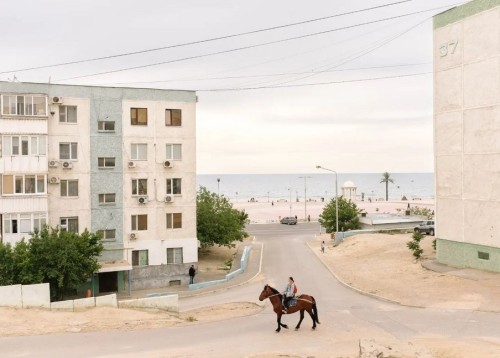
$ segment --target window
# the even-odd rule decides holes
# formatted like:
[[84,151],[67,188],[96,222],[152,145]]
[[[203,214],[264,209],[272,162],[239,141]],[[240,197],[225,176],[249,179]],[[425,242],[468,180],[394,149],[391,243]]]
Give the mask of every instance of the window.
[[2,178],[2,192],[4,195],[23,194],[45,194],[45,175],[4,175]]
[[114,168],[115,166],[115,158],[113,157],[99,157],[98,160],[98,168]]
[[4,233],[9,234],[14,234],[18,233],[18,219],[16,214],[10,215],[5,213],[4,218]]
[[166,216],[167,222],[167,226],[166,224],[167,229],[173,229],[182,228],[182,213],[167,213]]
[[78,158],[77,153],[77,143],[60,143],[59,146],[59,153],[60,151],[59,159],[64,160],[75,160]]
[[8,214],[4,215],[4,233],[9,234],[25,233],[25,234],[40,230],[46,223],[47,217],[45,213],[22,213],[20,214]]
[[2,114],[5,115],[35,116],[47,116],[47,96],[19,95],[2,95]]
[[172,179],[167,179],[167,187],[166,194],[181,194],[181,179],[179,178],[174,178]]
[[60,220],[60,226],[62,230],[66,230],[70,232],[78,233],[78,217],[61,217]]
[[147,230],[147,215],[132,215],[132,222],[131,227],[132,231]]
[[132,182],[132,195],[147,195],[147,179],[133,179]]
[[16,156],[23,155],[21,156],[34,155],[46,155],[46,142],[47,138],[44,136],[2,136],[2,156]]
[[113,132],[115,131],[115,122],[113,121],[98,121],[98,131]]
[[182,264],[183,262],[183,249],[182,247],[180,248],[167,248],[167,264]]
[[33,217],[33,231],[38,231],[42,229],[46,224],[47,226],[47,218],[46,214],[34,214]]
[[116,195],[115,193],[109,193],[105,194],[99,194],[99,204],[111,204],[115,203],[115,199]]
[[133,250],[132,253],[132,266],[144,266],[148,265],[148,250]]
[[182,117],[181,110],[179,109],[166,109],[165,112],[165,125],[168,126],[181,126],[182,124]]
[[62,123],[77,123],[77,107],[75,106],[65,106],[61,105],[60,107],[59,105],[59,122]]
[[78,197],[78,180],[61,180],[60,183],[60,189],[61,197]]
[[134,143],[132,144],[131,145],[131,159],[134,160],[147,160],[147,144],[138,143]]
[[147,125],[148,120],[147,109],[148,108],[131,108],[131,124],[134,125]]
[[104,230],[97,230],[97,234],[101,235],[102,239],[105,240],[112,241],[116,239],[116,230],[114,229],[108,229]]
[[182,158],[182,145],[180,144],[167,144],[166,147],[166,159],[175,160],[181,160]]

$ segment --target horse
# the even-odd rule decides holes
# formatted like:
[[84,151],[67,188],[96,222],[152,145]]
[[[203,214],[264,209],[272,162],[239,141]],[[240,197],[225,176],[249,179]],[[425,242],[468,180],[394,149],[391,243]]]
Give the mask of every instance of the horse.
[[[318,316],[318,312],[316,302],[313,296],[302,294],[295,297],[296,301],[296,305],[288,307],[286,314],[291,314],[300,311],[300,320],[294,330],[298,330],[304,318],[304,311],[307,311],[313,321],[312,329],[316,329],[316,323],[320,324]],[[286,324],[281,323],[281,318],[283,314],[284,307],[282,303],[283,296],[279,291],[266,284],[259,297],[260,302],[268,298],[270,299],[273,309],[277,316],[278,327],[275,332],[280,332],[281,328],[289,329]]]

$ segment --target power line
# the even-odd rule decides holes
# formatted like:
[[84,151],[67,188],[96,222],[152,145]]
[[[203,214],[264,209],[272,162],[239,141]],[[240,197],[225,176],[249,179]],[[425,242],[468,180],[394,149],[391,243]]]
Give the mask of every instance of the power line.
[[101,72],[89,74],[56,80],[59,82],[103,75],[150,67],[196,59],[244,50],[254,48],[260,47],[272,44],[280,43],[324,34],[348,29],[357,27],[381,22],[413,15],[441,9],[447,6],[440,7],[424,10],[414,12],[376,20],[338,28],[289,38],[252,45],[215,52],[199,55],[192,56],[166,61],[129,67],[120,69]]
[[49,68],[97,61],[146,53],[175,48],[210,42],[237,37],[269,31],[321,21],[329,19],[373,10],[413,1],[415,0],[403,0],[396,2],[390,3],[372,7],[333,15],[303,21],[289,24],[282,25],[261,29],[240,33],[228,35],[207,39],[172,45],[165,46],[149,49],[131,52],[88,59],[66,62],[56,64],[39,66],[6,71],[0,72],[0,74],[3,74],[15,72],[21,72],[33,70]]

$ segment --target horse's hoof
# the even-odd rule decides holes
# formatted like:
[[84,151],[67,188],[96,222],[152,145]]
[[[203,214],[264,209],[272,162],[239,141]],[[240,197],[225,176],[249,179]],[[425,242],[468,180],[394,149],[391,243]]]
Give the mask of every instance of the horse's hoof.
[[313,330],[317,329],[315,328],[317,327],[312,327]]
[[296,326],[295,331],[298,331],[299,329],[299,327],[297,327]]
[[288,326],[286,325],[282,326],[286,329],[288,329]]

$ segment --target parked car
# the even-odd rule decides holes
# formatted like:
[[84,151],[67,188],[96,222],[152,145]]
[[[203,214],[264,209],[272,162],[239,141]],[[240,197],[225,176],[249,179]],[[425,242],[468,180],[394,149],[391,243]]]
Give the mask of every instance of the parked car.
[[294,217],[285,217],[280,220],[281,225],[282,224],[295,225],[297,224],[297,219]]
[[414,232],[418,232],[427,234],[433,236],[434,236],[435,228],[435,221],[433,220],[428,220],[424,221],[418,226],[414,228]]

